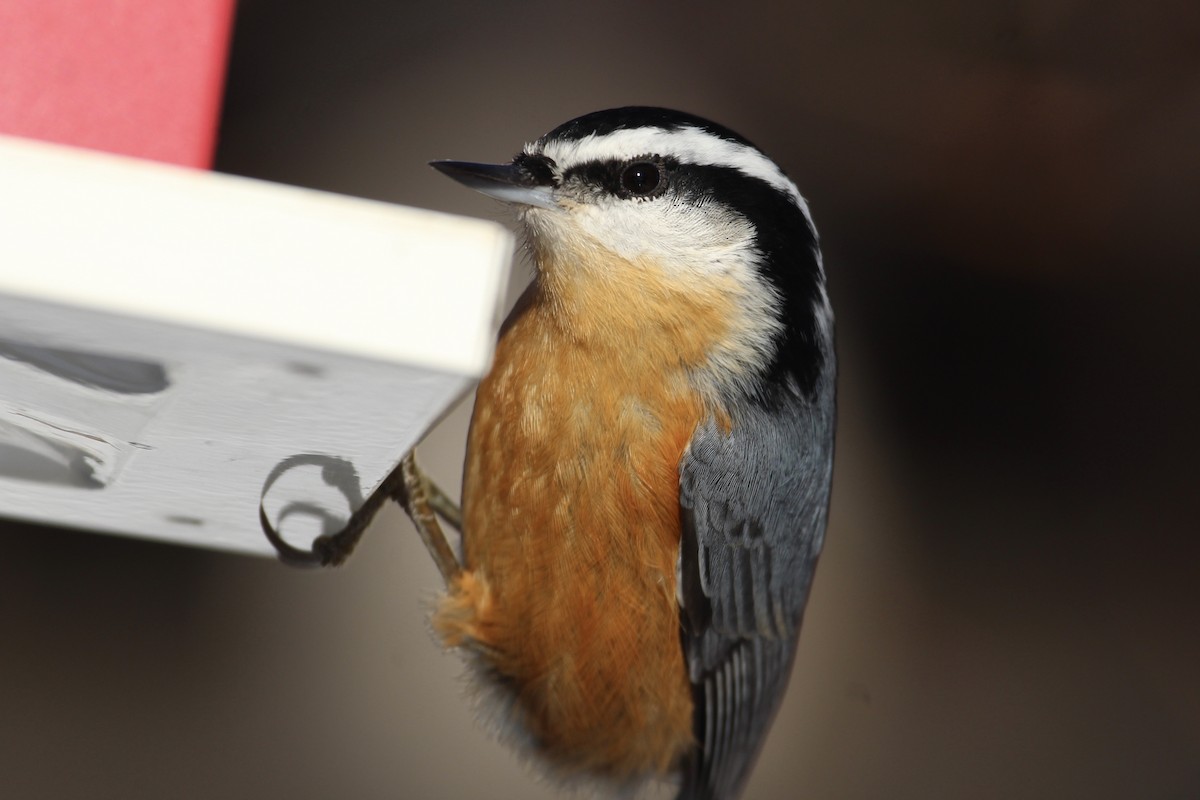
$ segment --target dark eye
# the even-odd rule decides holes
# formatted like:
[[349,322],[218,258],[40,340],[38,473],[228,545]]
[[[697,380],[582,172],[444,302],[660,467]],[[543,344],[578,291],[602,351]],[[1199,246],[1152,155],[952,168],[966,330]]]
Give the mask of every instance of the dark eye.
[[651,162],[635,162],[624,167],[620,177],[620,183],[623,190],[633,196],[650,196],[660,189],[663,179],[661,167]]

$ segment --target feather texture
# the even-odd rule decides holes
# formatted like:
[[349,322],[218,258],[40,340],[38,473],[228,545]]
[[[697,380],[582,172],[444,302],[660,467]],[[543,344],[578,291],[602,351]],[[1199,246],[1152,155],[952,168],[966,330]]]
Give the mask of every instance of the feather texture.
[[824,535],[828,504],[834,425],[832,359],[812,401],[795,394],[771,411],[748,405],[732,415],[729,430],[711,422],[697,430],[680,465],[683,537],[678,572],[684,626],[683,641],[695,703],[695,732],[699,745],[685,771],[681,799],[708,800],[736,797],[745,781],[783,696],[793,660],[801,621]]

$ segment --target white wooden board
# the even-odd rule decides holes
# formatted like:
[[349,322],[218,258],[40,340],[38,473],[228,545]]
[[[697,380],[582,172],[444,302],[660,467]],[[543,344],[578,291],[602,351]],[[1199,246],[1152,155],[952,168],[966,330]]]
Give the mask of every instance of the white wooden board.
[[482,375],[490,361],[512,249],[511,236],[496,224],[0,136],[0,516],[263,554],[275,553],[260,531],[258,510],[266,480],[282,464],[292,464],[264,499],[269,518],[277,521],[287,508],[283,534],[300,545],[347,518],[357,497],[367,496],[434,421]]

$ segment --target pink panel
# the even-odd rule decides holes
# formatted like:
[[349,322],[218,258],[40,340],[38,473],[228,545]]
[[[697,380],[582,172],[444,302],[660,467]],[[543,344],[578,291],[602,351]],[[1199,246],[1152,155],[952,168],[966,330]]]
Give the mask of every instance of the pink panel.
[[5,0],[0,3],[0,132],[191,166],[211,166],[233,11],[234,0]]

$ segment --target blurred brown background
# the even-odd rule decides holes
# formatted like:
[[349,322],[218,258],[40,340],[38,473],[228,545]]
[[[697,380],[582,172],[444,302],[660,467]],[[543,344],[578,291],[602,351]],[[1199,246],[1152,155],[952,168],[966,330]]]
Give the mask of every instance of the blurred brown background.
[[[750,798],[1200,798],[1200,589],[1197,271],[1200,235],[1200,6],[1193,1],[1128,3],[1078,0],[651,4],[625,0],[579,7],[549,2],[241,0],[217,164],[224,171],[481,217],[500,210],[427,169],[430,158],[501,160],[560,121],[599,108],[632,103],[663,104],[713,117],[751,138],[788,169],[810,201],[823,236],[843,363],[835,493],[827,549],[815,584],[791,692],[746,796]],[[439,652],[426,624],[439,579],[406,519],[387,510],[345,569],[306,573],[261,560],[0,522],[0,798],[543,798],[558,794],[474,722],[457,658]],[[441,482],[457,487],[469,402],[432,433],[422,456]]]

